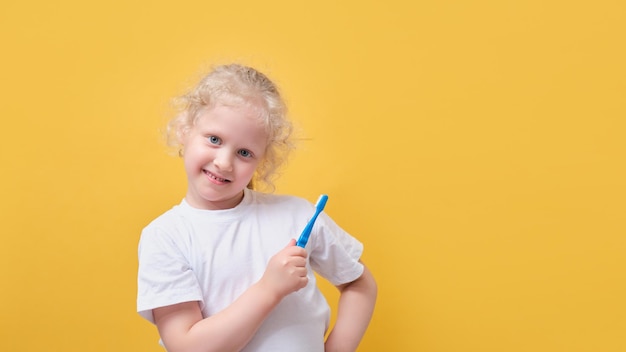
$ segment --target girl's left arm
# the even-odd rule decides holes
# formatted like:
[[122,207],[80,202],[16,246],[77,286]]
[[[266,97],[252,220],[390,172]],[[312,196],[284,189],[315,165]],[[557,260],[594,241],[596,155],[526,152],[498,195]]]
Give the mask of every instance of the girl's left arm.
[[361,276],[357,279],[349,283],[337,286],[340,292],[337,317],[335,325],[328,337],[325,343],[325,352],[351,352],[356,350],[370,322],[373,312],[377,295],[377,285],[373,276],[364,264],[364,270]]

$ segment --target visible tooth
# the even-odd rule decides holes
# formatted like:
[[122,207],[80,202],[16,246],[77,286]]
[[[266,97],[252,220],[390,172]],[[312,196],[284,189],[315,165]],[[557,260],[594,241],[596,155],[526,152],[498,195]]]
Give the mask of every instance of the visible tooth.
[[220,178],[218,178],[218,177],[214,175],[209,173],[209,176],[213,179],[217,180],[221,182],[224,182],[225,180],[226,179]]

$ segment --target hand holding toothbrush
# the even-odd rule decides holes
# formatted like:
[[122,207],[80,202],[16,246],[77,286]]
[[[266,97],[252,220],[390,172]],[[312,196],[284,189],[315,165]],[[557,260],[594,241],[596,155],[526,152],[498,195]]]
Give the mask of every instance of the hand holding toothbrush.
[[279,299],[306,286],[308,282],[306,263],[307,253],[304,249],[307,243],[314,224],[318,216],[324,208],[328,199],[328,195],[321,195],[316,205],[316,210],[313,216],[309,221],[300,236],[297,243],[293,238],[287,246],[271,258],[260,283],[265,285],[277,295]]
[[259,283],[275,294],[279,300],[285,296],[302,288],[308,284],[307,269],[306,264],[307,252],[302,248],[295,245],[295,239],[291,239],[288,245],[271,258]]

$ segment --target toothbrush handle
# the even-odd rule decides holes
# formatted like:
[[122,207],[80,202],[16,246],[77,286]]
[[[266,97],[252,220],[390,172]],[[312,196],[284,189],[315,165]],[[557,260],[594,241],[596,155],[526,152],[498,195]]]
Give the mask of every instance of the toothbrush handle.
[[301,234],[296,244],[298,246],[303,248],[305,247],[307,243],[314,224],[318,215],[319,215],[319,212],[316,212],[309,222],[307,224],[305,228]]
[[328,195],[322,194],[318,200],[315,207],[316,209],[314,214],[307,224],[296,243],[296,245],[303,248],[306,246],[314,224],[318,216],[323,210],[325,206],[328,199]]

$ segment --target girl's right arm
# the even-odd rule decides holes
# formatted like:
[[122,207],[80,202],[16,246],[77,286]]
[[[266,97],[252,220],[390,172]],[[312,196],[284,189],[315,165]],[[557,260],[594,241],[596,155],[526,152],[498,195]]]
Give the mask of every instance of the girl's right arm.
[[249,342],[268,315],[285,296],[302,288],[308,284],[306,262],[307,252],[302,248],[295,246],[295,240],[291,239],[289,245],[271,258],[262,278],[248,289],[229,306],[213,316],[203,318],[198,302],[186,302],[153,309],[153,314],[160,336],[169,352],[239,351]]

